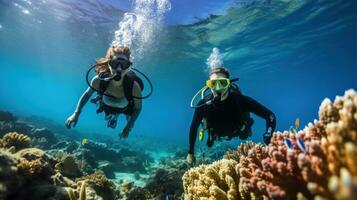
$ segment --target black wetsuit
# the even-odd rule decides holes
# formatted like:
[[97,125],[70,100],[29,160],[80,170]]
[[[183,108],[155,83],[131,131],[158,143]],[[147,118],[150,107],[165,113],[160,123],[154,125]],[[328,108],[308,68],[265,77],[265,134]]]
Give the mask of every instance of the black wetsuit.
[[[197,131],[203,118],[206,118],[207,126],[209,134],[220,137],[222,136],[226,136],[230,137],[234,136],[238,136],[242,139],[245,139],[250,135],[244,134],[240,131],[243,125],[249,116],[250,111],[251,112],[260,117],[266,119],[266,131],[272,134],[275,129],[276,125],[276,120],[275,116],[272,111],[271,111],[253,99],[247,96],[242,95],[239,91],[229,89],[229,96],[225,100],[214,103],[210,105],[206,105],[195,109],[193,118],[190,129],[189,138],[189,153],[193,154],[194,150],[194,146],[196,141],[197,135]],[[199,104],[199,105],[203,103],[203,99]]]

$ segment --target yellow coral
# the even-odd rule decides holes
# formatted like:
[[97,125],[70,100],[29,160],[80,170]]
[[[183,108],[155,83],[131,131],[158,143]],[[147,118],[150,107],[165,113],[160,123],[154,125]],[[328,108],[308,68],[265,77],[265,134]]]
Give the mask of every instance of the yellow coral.
[[30,145],[31,138],[23,134],[22,134],[15,132],[10,132],[6,134],[5,134],[1,140],[0,141],[0,147],[8,149],[13,147],[14,148],[18,151],[25,148],[28,148]]
[[235,167],[238,163],[234,160],[223,159],[213,163],[209,165],[202,165],[191,169],[184,174],[183,178],[183,182],[185,193],[185,199],[191,199],[193,200],[202,198],[215,199],[238,199],[238,184],[239,176],[236,171]]
[[[68,198],[71,200],[86,200],[86,195],[87,197],[86,190],[87,190],[85,181],[81,181],[78,188],[78,194],[79,192],[78,197],[79,195],[78,199],[75,194],[75,191],[71,188],[70,187],[66,188],[67,194],[68,194]],[[99,198],[94,198],[97,199]]]
[[249,152],[249,150],[253,148],[256,144],[257,145],[256,143],[249,141],[250,142],[245,142],[238,146],[237,150],[228,150],[224,156],[225,159],[232,159],[238,162],[242,156],[247,156]]

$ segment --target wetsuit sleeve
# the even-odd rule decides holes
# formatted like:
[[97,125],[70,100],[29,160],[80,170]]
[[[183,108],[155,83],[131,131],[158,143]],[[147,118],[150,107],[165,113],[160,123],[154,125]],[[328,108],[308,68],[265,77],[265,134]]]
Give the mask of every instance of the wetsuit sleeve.
[[276,118],[273,112],[255,100],[247,96],[242,95],[240,99],[240,101],[238,105],[242,107],[244,112],[251,112],[260,117],[266,120],[266,133],[270,135],[275,131],[276,125]]
[[194,114],[191,124],[190,128],[189,137],[189,149],[188,153],[193,154],[194,152],[194,148],[197,136],[197,132],[203,117],[203,109],[201,108],[196,108]]

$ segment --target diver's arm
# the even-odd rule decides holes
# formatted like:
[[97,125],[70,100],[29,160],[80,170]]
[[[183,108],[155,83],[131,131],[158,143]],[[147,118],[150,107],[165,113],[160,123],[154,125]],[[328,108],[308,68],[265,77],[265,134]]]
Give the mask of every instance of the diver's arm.
[[[77,105],[75,112],[66,120],[65,124],[67,128],[71,128],[72,123],[74,128],[75,125],[76,126],[78,120],[79,114],[80,116],[81,111],[84,106],[88,101],[91,96],[94,92],[94,91],[91,87],[87,87],[89,88],[83,93],[78,102]],[[100,81],[98,77],[96,77],[98,76],[94,77],[91,83],[91,84],[94,89],[97,89],[99,86]]]
[[190,154],[194,154],[194,148],[197,136],[197,132],[203,117],[203,112],[201,108],[196,108],[194,114],[191,124],[190,128],[189,139],[189,149],[188,153]]
[[267,145],[269,143],[273,133],[275,131],[276,125],[276,118],[273,112],[264,106],[253,99],[247,96],[242,95],[242,101],[243,107],[247,110],[245,111],[251,112],[260,117],[265,119],[266,121],[266,131],[263,136],[264,137],[264,141]]
[[[129,119],[127,123],[128,128],[132,129],[131,128],[135,125],[134,124],[138,117],[141,111],[142,105],[142,101],[141,99],[133,98],[134,104],[133,112]],[[132,94],[135,97],[141,97],[141,90],[139,85],[137,84],[139,83],[134,82],[134,84]]]
[[86,91],[83,93],[78,102],[74,113],[78,115],[80,114],[82,109],[88,101],[90,97],[91,97],[94,92],[94,90],[89,87],[88,87]]
[[[79,116],[83,108],[90,98],[95,91],[90,87],[88,87],[86,91],[83,93],[78,102],[76,107],[75,114]],[[100,81],[97,75],[92,79],[91,83],[92,87],[96,89],[99,87],[99,83]]]

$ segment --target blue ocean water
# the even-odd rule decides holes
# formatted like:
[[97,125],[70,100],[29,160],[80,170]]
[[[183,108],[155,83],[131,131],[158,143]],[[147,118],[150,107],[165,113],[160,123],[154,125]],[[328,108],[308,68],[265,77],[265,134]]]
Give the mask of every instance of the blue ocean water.
[[[348,89],[357,87],[357,2],[352,0],[290,1],[226,1],[220,4],[213,1],[199,1],[192,5],[187,1],[173,0],[169,11],[163,16],[164,22],[155,32],[141,54],[134,59],[134,66],[142,70],[151,78],[155,90],[151,98],[144,101],[142,112],[130,136],[130,140],[149,140],[154,139],[164,143],[169,142],[184,146],[188,144],[188,133],[193,111],[189,106],[190,99],[204,84],[207,77],[206,60],[214,47],[219,48],[223,57],[224,65],[231,70],[232,76],[240,78],[239,85],[243,93],[254,98],[272,110],[277,115],[277,130],[287,130],[294,122],[295,118],[299,117],[302,126],[318,117],[318,107],[325,97],[333,98]],[[85,73],[95,59],[103,56],[112,41],[125,12],[134,9],[131,1],[86,1],[64,0],[58,1],[0,0],[0,65],[1,69],[0,90],[0,108],[25,116],[35,115],[45,117],[62,124],[74,110],[79,98],[87,86],[85,82]],[[118,127],[114,130],[108,129],[103,115],[95,115],[95,105],[88,103],[81,115],[76,129],[84,133],[93,134],[117,135],[123,126],[124,118],[120,118]],[[263,120],[256,117],[253,129],[253,141],[262,141],[261,136],[265,129]]]

